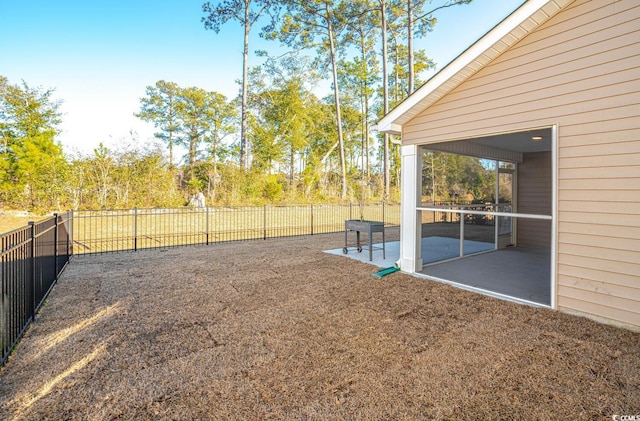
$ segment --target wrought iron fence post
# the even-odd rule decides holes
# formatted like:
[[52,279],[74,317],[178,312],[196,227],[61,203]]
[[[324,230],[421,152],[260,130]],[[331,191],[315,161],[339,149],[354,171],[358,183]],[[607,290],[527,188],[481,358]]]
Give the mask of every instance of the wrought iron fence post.
[[137,251],[137,218],[138,210],[137,208],[138,207],[134,208],[134,251]]
[[66,213],[66,227],[65,231],[66,235],[66,244],[65,242],[66,248],[66,255],[65,266],[69,259],[70,259],[69,252],[69,237],[70,233],[69,228],[71,212],[69,209]]
[[352,212],[352,204],[353,203],[349,202],[349,218],[350,220],[353,219]]
[[382,219],[383,225],[386,225],[385,214],[385,201],[382,201]]
[[36,239],[35,232],[35,221],[29,221],[31,242],[30,253],[30,261],[31,280],[30,284],[31,288],[29,300],[30,309],[29,307],[30,315],[31,319],[35,321],[36,295],[35,291],[36,289],[36,247],[35,243]]
[[73,227],[73,210],[71,210],[67,212],[67,242],[66,246],[67,252],[67,260],[71,259],[72,250],[70,247],[71,241],[72,243]]
[[[0,278],[0,286],[2,289],[0,292],[0,297],[2,301],[0,301],[0,357],[4,362],[5,354],[8,348],[8,344],[10,343],[8,331],[8,315],[9,311],[8,306],[8,299],[9,291],[4,289],[9,287],[5,286],[4,273],[4,259],[0,263],[0,268],[2,271],[2,278]],[[3,252],[7,248],[5,245],[5,236],[2,236],[0,243]]]
[[54,254],[53,252],[54,258],[54,269],[55,273],[54,278],[54,283],[58,278],[58,240],[59,236],[58,227],[58,213],[53,213],[54,219]]
[[206,213],[205,211],[206,217],[206,245],[209,245],[209,206],[206,206]]
[[311,213],[310,218],[311,216],[311,235],[314,235],[314,217],[313,208],[313,204],[311,204],[310,207]]
[[263,206],[263,239],[266,240],[267,238],[267,216],[266,214],[267,210],[267,206],[265,203]]

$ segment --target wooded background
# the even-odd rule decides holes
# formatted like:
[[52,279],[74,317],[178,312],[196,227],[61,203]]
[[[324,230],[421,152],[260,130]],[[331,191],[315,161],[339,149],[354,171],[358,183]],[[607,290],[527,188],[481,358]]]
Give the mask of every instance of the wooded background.
[[[203,191],[209,205],[297,202],[399,200],[399,148],[373,130],[374,123],[421,84],[424,71],[435,66],[425,50],[413,50],[413,40],[435,29],[438,9],[464,5],[471,0],[428,1],[424,0],[287,0],[227,0],[203,3],[202,25],[216,32],[231,20],[245,28],[243,66],[238,97],[230,99],[219,93],[196,87],[183,87],[164,79],[148,85],[136,116],[156,127],[155,142],[141,141],[134,132],[111,148],[101,144],[90,154],[65,155],[58,140],[61,119],[60,102],[53,99],[54,88],[31,87],[24,81],[16,85],[0,75],[0,207],[43,211],[47,210],[184,206],[193,194]],[[423,194],[430,200],[485,200],[494,196],[494,176],[492,168],[478,159],[431,152],[425,153]],[[252,67],[248,64],[250,31],[258,31],[262,37],[288,47],[288,52],[275,58],[262,50],[263,64]],[[325,97],[317,91],[324,81],[329,81],[330,91]]]

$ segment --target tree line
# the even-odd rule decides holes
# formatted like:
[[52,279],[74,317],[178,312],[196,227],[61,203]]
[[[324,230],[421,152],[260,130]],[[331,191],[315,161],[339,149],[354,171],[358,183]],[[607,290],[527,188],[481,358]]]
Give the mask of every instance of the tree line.
[[[451,0],[436,2],[424,0],[226,0],[204,3],[202,24],[215,32],[232,20],[244,27],[242,80],[238,98],[229,99],[220,93],[160,80],[147,87],[135,116],[153,125],[158,143],[141,147],[135,133],[112,149],[101,144],[91,154],[65,157],[56,138],[61,117],[58,110],[60,103],[52,100],[53,90],[10,84],[6,78],[0,78],[0,126],[2,166],[1,205],[33,209],[130,207],[183,205],[196,192],[204,192],[209,204],[235,204],[292,201],[398,199],[400,157],[398,147],[371,130],[376,121],[419,86],[423,72],[435,66],[424,50],[414,50],[414,40],[434,30],[438,9],[467,4],[471,0]],[[484,168],[471,158],[460,158],[468,161],[465,168],[476,173],[476,186],[470,181],[440,179],[441,188],[434,190],[433,199],[448,200],[453,195],[480,194],[479,178],[488,186],[491,181]],[[265,51],[259,52],[263,59],[261,65],[249,66],[249,34],[258,29],[260,36],[288,47],[288,52],[275,58]],[[330,96],[318,97],[316,87],[324,81],[330,85]],[[452,166],[450,158],[439,157],[440,166]]]
[[[331,80],[336,147],[338,153],[340,181],[340,198],[346,199],[349,186],[349,170],[346,157],[348,137],[344,132],[343,115],[344,102],[350,99],[353,107],[361,113],[362,164],[359,169],[360,177],[370,174],[368,130],[370,122],[389,112],[389,84],[393,83],[397,102],[413,92],[418,72],[434,65],[423,52],[414,53],[413,42],[416,37],[423,37],[434,28],[437,20],[433,13],[441,9],[470,3],[471,0],[443,0],[434,5],[432,0],[225,0],[203,4],[205,15],[202,20],[206,28],[218,32],[227,21],[238,21],[244,29],[243,46],[243,69],[241,99],[241,118],[239,164],[244,169],[247,160],[249,139],[249,73],[248,58],[250,33],[261,17],[268,16],[267,22],[259,34],[266,39],[278,41],[296,51],[312,51],[315,55],[314,63]],[[391,182],[391,162],[389,138],[384,134],[381,145],[382,198],[389,198]],[[395,51],[395,65],[390,79],[388,65]],[[390,55],[388,45],[390,41],[393,47]],[[374,98],[376,87],[381,92]],[[400,63],[406,58],[406,66]]]

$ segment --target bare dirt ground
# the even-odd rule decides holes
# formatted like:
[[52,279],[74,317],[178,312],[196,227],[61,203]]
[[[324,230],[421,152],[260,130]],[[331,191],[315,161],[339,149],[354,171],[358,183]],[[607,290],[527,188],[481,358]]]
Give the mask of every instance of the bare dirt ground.
[[612,414],[640,414],[640,334],[552,311],[514,304],[399,273],[379,279],[370,276],[376,268],[343,257],[325,254],[321,250],[342,247],[342,234],[323,235],[75,258],[5,367],[0,370],[0,419],[447,419],[611,419]]

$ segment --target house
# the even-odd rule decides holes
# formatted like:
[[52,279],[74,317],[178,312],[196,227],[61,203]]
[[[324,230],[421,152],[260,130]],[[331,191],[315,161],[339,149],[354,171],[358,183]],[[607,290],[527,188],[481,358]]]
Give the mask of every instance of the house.
[[[402,203],[400,267],[404,271],[485,293],[578,315],[640,331],[640,3],[636,0],[529,0],[440,71],[379,122],[378,131],[391,134],[401,146],[402,166]],[[422,202],[423,168],[430,150],[476,157],[492,164],[496,172],[496,192],[501,187],[510,191],[508,200],[482,207],[440,206]],[[492,221],[491,233],[478,241],[470,237],[473,216]],[[443,235],[448,242],[432,242],[439,235],[435,222],[447,219],[450,233]]]

